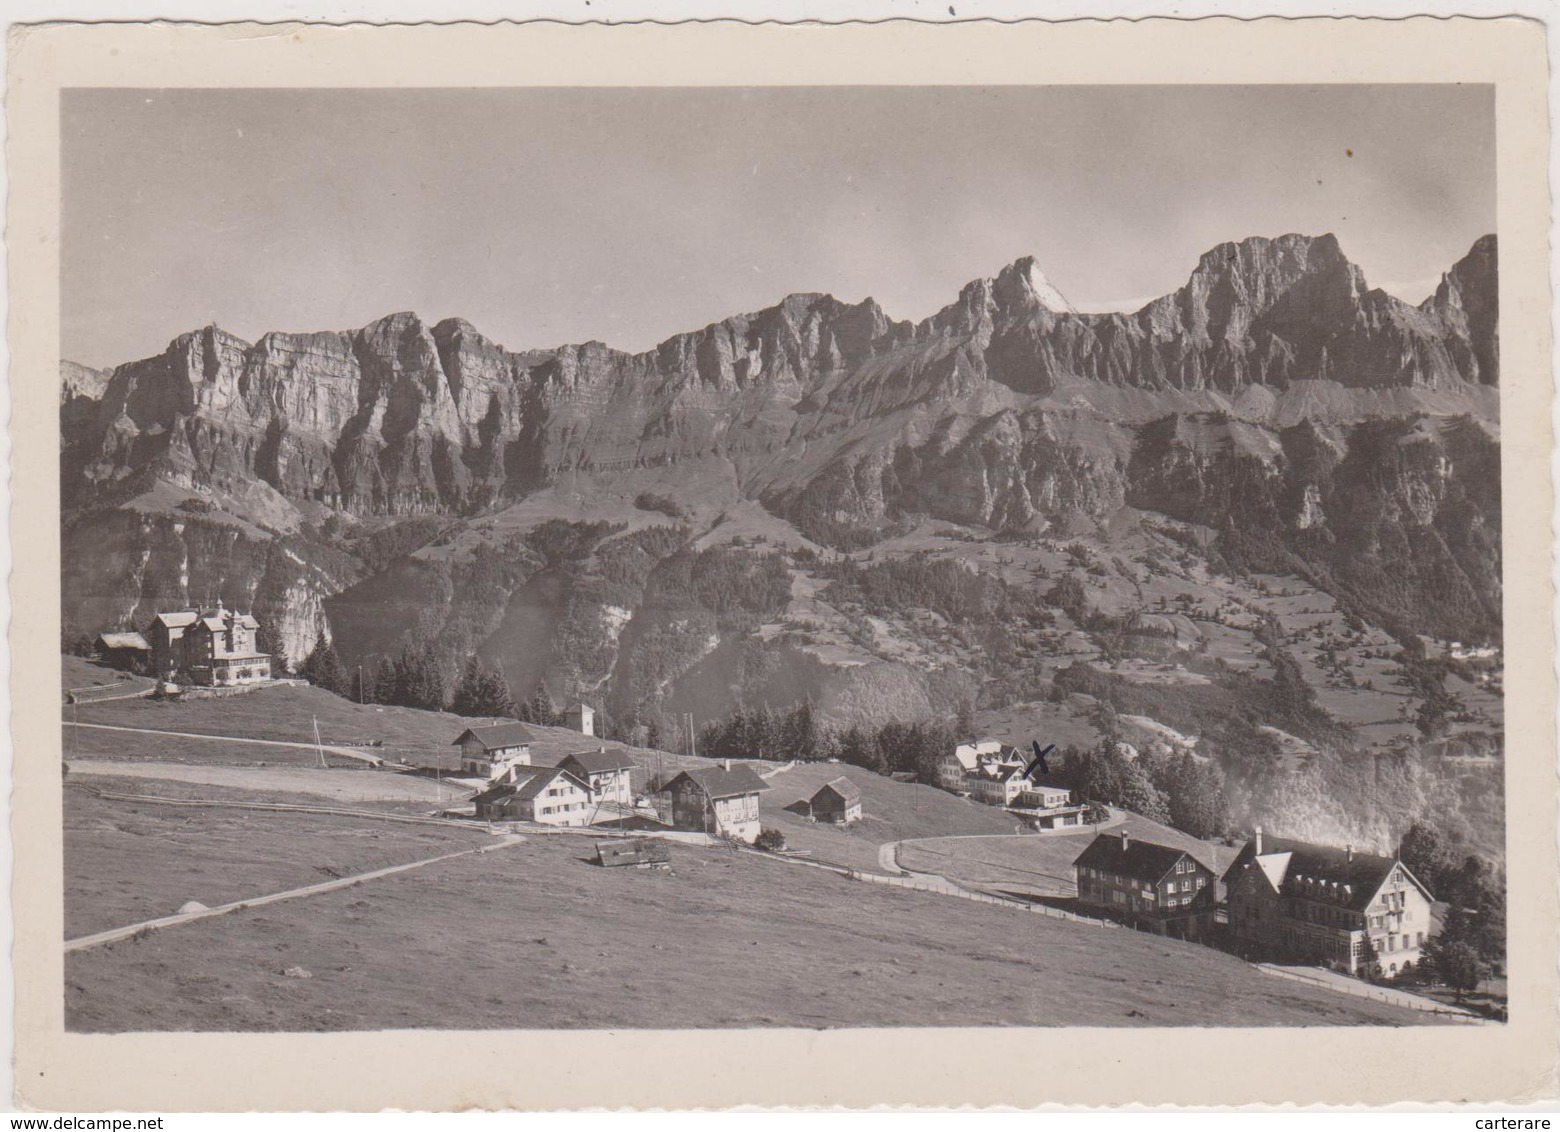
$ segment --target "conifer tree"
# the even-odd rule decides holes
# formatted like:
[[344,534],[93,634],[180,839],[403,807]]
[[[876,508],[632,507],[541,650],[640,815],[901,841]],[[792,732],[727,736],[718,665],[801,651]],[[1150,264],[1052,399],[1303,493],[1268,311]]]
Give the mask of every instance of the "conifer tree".
[[380,660],[372,690],[372,702],[380,704],[392,705],[400,702],[398,698],[399,685],[396,665],[390,658],[386,657]]
[[316,643],[298,672],[312,684],[345,697],[350,689],[347,673],[332,643],[321,629]]

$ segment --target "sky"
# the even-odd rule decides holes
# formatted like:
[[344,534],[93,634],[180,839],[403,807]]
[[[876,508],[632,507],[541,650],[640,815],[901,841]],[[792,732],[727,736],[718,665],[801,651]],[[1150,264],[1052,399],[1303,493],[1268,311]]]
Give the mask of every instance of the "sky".
[[391,312],[414,310],[428,322],[459,315],[511,350],[596,340],[633,351],[797,292],[828,292],[850,302],[874,296],[892,317],[922,319],[954,300],[962,286],[1028,254],[1079,310],[1131,310],[1180,286],[1208,248],[1250,236],[1333,232],[1370,283],[1417,304],[1480,235],[1495,231],[1494,96],[1491,86],[1124,86],[1100,87],[367,90],[69,90],[62,94],[62,356],[98,368],[157,354],[178,334],[213,323],[251,342],[265,332],[356,328]]

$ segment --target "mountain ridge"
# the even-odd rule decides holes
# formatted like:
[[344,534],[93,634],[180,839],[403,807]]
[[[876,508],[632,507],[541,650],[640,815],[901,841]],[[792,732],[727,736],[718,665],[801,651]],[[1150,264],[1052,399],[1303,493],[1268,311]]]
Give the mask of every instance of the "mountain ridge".
[[[1130,313],[1077,313],[1028,255],[963,287],[955,300],[920,322],[892,319],[873,298],[851,304],[822,293],[798,293],[628,354],[597,342],[514,352],[458,317],[430,323],[401,311],[351,331],[268,332],[251,343],[213,326],[179,335],[162,354],[101,371],[62,366],[62,495],[67,537],[85,547],[110,528],[131,563],[147,541],[225,522],[227,536],[282,542],[336,514],[370,524],[425,515],[468,523],[568,481],[633,498],[642,479],[657,478],[686,510],[717,482],[724,501],[752,500],[820,544],[868,546],[908,514],[1000,530],[1047,531],[1103,521],[1126,505],[1231,532],[1226,540],[1271,566],[1290,554],[1320,570],[1353,571],[1335,555],[1358,541],[1326,517],[1350,514],[1365,489],[1391,519],[1433,532],[1436,587],[1451,586],[1470,636],[1498,624],[1498,572],[1479,562],[1500,522],[1488,490],[1459,478],[1498,452],[1498,299],[1496,238],[1480,238],[1417,308],[1369,286],[1333,236],[1289,235],[1224,243],[1202,255],[1183,287]],[[308,570],[268,546],[262,569],[230,563],[238,599],[281,607],[290,649],[313,637],[326,599],[359,575],[338,556],[301,553]],[[189,569],[168,565],[128,583],[105,576],[66,579],[73,620],[94,628],[193,589]],[[1371,428],[1386,419],[1408,422],[1395,449]],[[1362,489],[1357,443],[1383,464]],[[1473,431],[1413,427],[1414,420],[1478,422]],[[1407,562],[1407,544],[1389,539],[1383,554]]]

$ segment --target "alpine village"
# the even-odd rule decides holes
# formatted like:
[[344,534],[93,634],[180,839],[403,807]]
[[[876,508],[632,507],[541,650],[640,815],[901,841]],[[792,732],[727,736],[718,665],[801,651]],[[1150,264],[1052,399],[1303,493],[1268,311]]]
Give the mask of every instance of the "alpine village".
[[465,323],[397,314],[358,330],[239,339],[213,326],[189,332],[154,359],[62,373],[66,1020],[75,1031],[935,1025],[1467,1025],[1505,1020],[1499,499],[1493,236],[1480,241],[1417,309],[1370,288],[1330,235],[1231,243],[1203,257],[1185,288],[1128,317],[1073,312],[1028,259],[976,283],[926,324],[896,322],[874,305],[800,294],[629,357],[597,344],[512,354]]

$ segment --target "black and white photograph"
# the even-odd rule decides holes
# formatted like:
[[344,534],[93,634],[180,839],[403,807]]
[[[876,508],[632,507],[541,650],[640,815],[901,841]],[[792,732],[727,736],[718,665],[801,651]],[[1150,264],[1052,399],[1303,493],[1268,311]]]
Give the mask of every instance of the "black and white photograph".
[[62,1018],[64,1035],[936,1029],[1130,1030],[1498,1032],[1530,1005],[1508,991],[1507,615],[1502,431],[1504,254],[1493,82],[1047,83],[1028,84],[76,86],[58,92],[58,476]]

